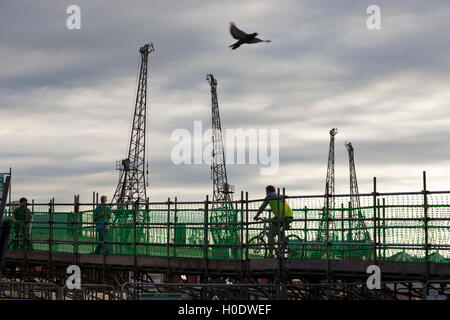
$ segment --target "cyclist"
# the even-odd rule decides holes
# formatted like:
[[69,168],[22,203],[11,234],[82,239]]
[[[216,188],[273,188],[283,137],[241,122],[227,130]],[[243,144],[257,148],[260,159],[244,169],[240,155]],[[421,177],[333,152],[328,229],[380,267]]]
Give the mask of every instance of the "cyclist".
[[[274,186],[268,185],[266,188],[266,196],[263,203],[258,210],[254,218],[255,221],[258,221],[260,216],[267,206],[270,203],[271,210],[274,215],[274,219],[271,219],[269,225],[269,236],[268,243],[269,255],[268,253],[269,258],[273,257],[274,237],[278,234],[278,230],[282,227],[277,218],[283,217],[283,201],[284,203],[284,228],[285,230],[289,229],[289,225],[293,219],[293,212],[287,202],[282,200],[276,192]],[[278,203],[280,206],[278,209]]]

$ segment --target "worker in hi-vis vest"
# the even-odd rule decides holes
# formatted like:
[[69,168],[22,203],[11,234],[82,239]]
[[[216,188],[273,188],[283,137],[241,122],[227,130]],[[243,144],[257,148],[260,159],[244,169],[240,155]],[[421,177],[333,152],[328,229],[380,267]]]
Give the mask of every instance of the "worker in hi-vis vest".
[[[277,236],[279,230],[283,224],[279,224],[278,218],[280,218],[284,223],[284,229],[287,230],[291,221],[293,220],[293,212],[287,202],[282,200],[280,196],[276,192],[275,187],[269,184],[266,188],[266,196],[263,203],[258,210],[256,215],[254,218],[255,221],[259,220],[259,217],[266,208],[269,203],[274,217],[269,223],[269,233],[268,246],[269,252],[268,256],[273,258],[273,254],[274,240],[276,234]],[[284,203],[284,222],[283,220],[283,201]]]

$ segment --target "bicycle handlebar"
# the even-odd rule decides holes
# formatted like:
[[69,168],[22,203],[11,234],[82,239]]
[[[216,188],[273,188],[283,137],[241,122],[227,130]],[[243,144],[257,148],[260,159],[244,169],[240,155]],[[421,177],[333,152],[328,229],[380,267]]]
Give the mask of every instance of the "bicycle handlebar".
[[257,218],[259,219],[255,219],[255,221],[268,222],[272,220],[273,219],[263,218]]

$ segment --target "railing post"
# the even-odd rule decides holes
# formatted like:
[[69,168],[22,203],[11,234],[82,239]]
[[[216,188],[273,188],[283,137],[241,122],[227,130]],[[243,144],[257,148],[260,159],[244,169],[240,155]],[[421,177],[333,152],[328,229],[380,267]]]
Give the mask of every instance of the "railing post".
[[329,242],[329,196],[330,198],[329,189],[329,185],[327,181],[326,186],[326,195],[325,193],[326,201],[326,252],[327,272],[327,280],[329,280],[330,271]]
[[170,197],[168,198],[167,207],[167,246],[166,244],[167,250],[167,274],[169,277],[170,273],[170,206],[171,202],[170,201]]
[[176,236],[175,234],[177,229],[180,229],[180,227],[178,224],[177,200],[177,197],[175,197],[174,204],[174,224],[175,222],[174,229],[174,257],[176,257],[177,253],[177,249]]
[[245,205],[246,217],[246,258],[247,263],[246,264],[246,269],[247,277],[248,279],[248,275],[249,269],[248,271],[249,257],[249,217],[248,198],[248,192],[246,192],[245,195],[245,199],[246,207]]
[[[282,249],[281,256],[284,262],[284,255],[286,247],[286,238],[285,229],[286,223],[285,208],[286,198],[285,191],[285,187],[283,187],[282,192],[282,216],[280,228],[283,227],[283,231],[281,235]],[[284,270],[284,269],[285,268],[281,269]]]
[[[27,212],[28,210],[28,203],[25,207],[24,226],[23,242],[24,254],[24,259],[25,263],[27,261],[28,253],[28,240],[29,242],[28,235],[28,229],[30,225],[30,221],[29,221]],[[31,237],[31,233],[30,231],[30,235]]]
[[376,264],[377,260],[377,219],[377,201],[376,203],[377,197],[377,190],[376,177],[374,177],[373,180],[373,225],[374,223],[373,230],[373,253],[374,261]]
[[[348,203],[349,207],[348,211],[349,215],[349,223],[348,221],[349,231],[348,229],[349,234],[348,239],[354,240],[353,239],[353,223],[354,216],[355,216],[353,211],[355,210],[352,206],[352,204],[351,199]],[[358,219],[359,219],[359,215],[357,213],[357,217],[356,219]],[[360,208],[357,209],[360,210]]]
[[240,204],[241,202],[240,219],[240,268],[240,281],[243,282],[244,276],[244,193],[245,192],[241,191],[241,197]]
[[[103,219],[102,223],[103,227],[102,231],[103,235],[102,239],[103,239],[101,244],[102,248],[103,267],[104,274],[106,271],[106,249],[107,251],[106,243],[106,239],[107,231],[106,226],[107,228],[106,222],[107,216],[105,210],[103,213]],[[98,201],[98,192],[97,195],[97,199],[96,203],[97,207],[99,206]],[[104,210],[103,206],[102,209],[103,210]]]
[[53,209],[54,211],[53,201],[54,200],[50,199],[49,206],[49,242],[48,246],[49,250],[49,265],[53,264],[52,263],[52,259],[53,243]]
[[[342,201],[341,206],[341,243],[346,242],[344,228],[344,214],[345,210],[344,208],[344,204]],[[346,255],[346,250],[349,246],[340,244],[341,248],[340,251],[343,252],[343,255],[345,261]]]
[[[9,195],[9,199],[8,204],[11,205],[12,188],[12,187],[11,183],[8,183],[9,187],[8,189],[9,189],[8,191]],[[10,166],[9,171],[9,182],[12,177],[12,169]],[[8,181],[7,179],[5,182]]]
[[280,246],[281,234],[281,217],[280,212],[281,214],[280,205],[280,188],[277,188],[277,216],[274,220],[276,224],[277,240],[277,245],[275,250],[275,242],[273,238],[273,248],[275,255],[276,253],[277,265],[277,275],[276,284],[277,282],[276,291],[276,295],[277,299],[281,299],[281,292],[280,288],[281,278],[281,266],[282,260],[281,262],[282,251],[281,253],[282,247]]
[[[277,240],[278,252],[280,248],[281,231],[281,227],[280,229],[281,223],[281,217],[280,200],[281,196],[280,192],[280,188],[277,188],[277,215],[276,219],[277,229]],[[274,244],[274,249],[275,247],[275,242]],[[277,252],[275,249],[275,253]]]
[[[243,231],[244,225],[244,193],[245,192],[241,191],[241,201],[240,199],[241,205],[241,210],[240,233],[240,256],[241,264],[242,266],[243,256],[243,250],[244,238],[243,240],[244,233],[244,229]],[[242,272],[242,268],[241,266],[241,270]]]
[[92,226],[89,227],[90,233],[89,231],[90,235],[93,229],[93,231],[95,242],[95,250],[97,250],[97,248],[100,243],[99,239],[97,239],[97,234],[99,234],[99,232],[97,228],[97,224],[95,223],[94,216],[94,212],[96,208],[95,203],[95,191],[93,191],[92,194]]
[[[145,209],[145,218],[144,220],[145,224],[145,228],[147,229],[145,241],[147,243],[151,242],[150,241],[150,234],[149,230],[150,228],[148,223],[150,223],[149,216],[150,216],[149,212],[150,210],[149,201],[149,197],[146,198]],[[151,251],[151,246],[146,245],[144,251],[147,256],[148,252]],[[150,250],[148,248],[150,247]]]
[[75,246],[74,250],[75,256],[75,265],[79,264],[78,263],[78,229],[79,209],[79,196],[75,195],[74,198],[74,205],[75,223],[74,234],[75,242]]
[[429,222],[428,213],[428,203],[427,196],[428,190],[427,192],[426,175],[426,171],[423,171],[423,191],[424,211],[424,215],[425,247],[425,264],[426,270],[425,268],[425,273],[426,283],[429,279],[429,245],[428,220]]
[[[304,207],[305,212],[304,223],[304,242],[307,243],[308,241],[307,221],[307,215],[308,209],[307,211],[307,206]],[[307,250],[309,247],[309,245],[308,244],[304,244],[302,248],[302,251],[301,258],[304,259],[306,258]]]
[[380,251],[378,257],[378,259],[381,255],[380,242],[381,244],[382,239],[381,235],[382,227],[380,226],[381,222],[381,209],[380,200],[378,197],[377,202],[377,232],[378,248]]
[[134,208],[133,213],[134,211],[133,218],[134,235],[133,244],[133,248],[134,266],[136,270],[137,268],[137,250],[136,246],[137,240],[137,227],[136,225],[137,221],[138,207],[139,203],[137,201],[134,205]]
[[286,285],[285,276],[285,257],[284,257],[286,250],[287,245],[286,238],[285,230],[286,226],[286,215],[285,217],[286,198],[285,187],[283,187],[282,192],[282,222],[280,226],[281,229],[281,226],[283,231],[281,235],[282,237],[281,257],[280,258],[281,276],[282,288],[281,297],[282,299],[286,299],[286,288],[285,283]]
[[385,213],[386,215],[386,207],[385,198],[382,199],[382,203],[383,209],[382,207],[383,223],[383,259],[386,259],[386,218]]
[[208,275],[208,252],[209,246],[208,248],[209,243],[208,239],[209,219],[209,198],[207,194],[206,197],[205,203],[204,218],[204,255],[206,263],[206,275]]
[[[35,210],[35,201],[36,200],[32,199],[32,205],[31,209],[32,215],[32,221],[34,216]],[[34,247],[33,248],[32,235],[32,227],[34,226],[31,226],[30,233],[30,240],[32,252]]]

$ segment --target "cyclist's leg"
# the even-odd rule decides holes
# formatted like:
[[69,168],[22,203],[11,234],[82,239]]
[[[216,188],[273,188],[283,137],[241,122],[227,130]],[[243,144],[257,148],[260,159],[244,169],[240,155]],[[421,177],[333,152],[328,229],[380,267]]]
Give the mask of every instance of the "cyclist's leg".
[[284,228],[285,230],[289,230],[292,222],[293,221],[293,217],[285,217],[285,221]]

